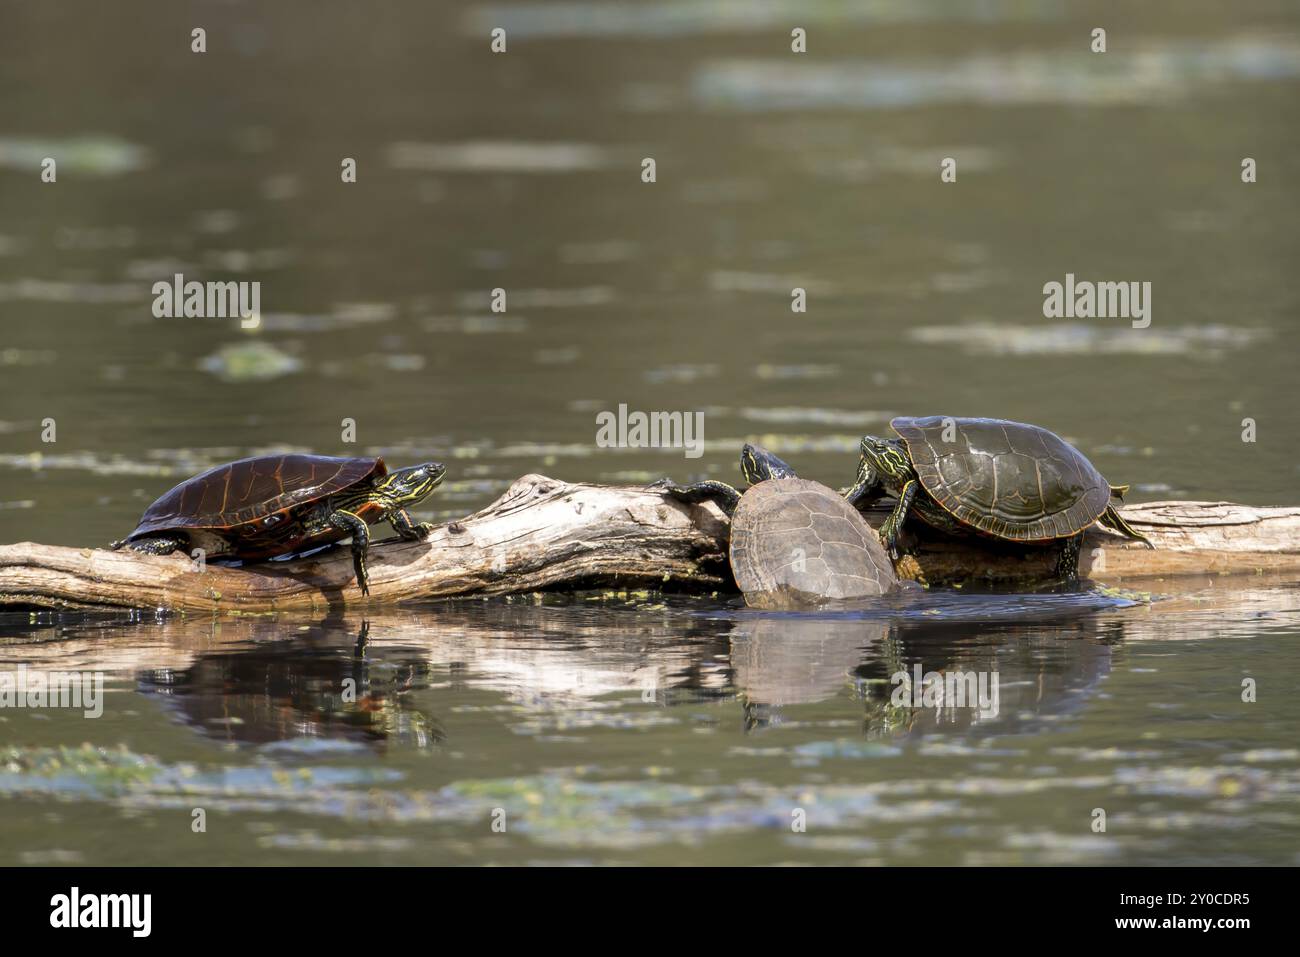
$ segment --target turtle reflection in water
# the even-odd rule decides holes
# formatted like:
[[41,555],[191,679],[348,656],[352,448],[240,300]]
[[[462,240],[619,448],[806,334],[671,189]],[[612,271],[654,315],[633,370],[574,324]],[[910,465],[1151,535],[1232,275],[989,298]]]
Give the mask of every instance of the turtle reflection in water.
[[856,484],[845,495],[850,504],[861,506],[886,493],[897,497],[897,505],[879,532],[891,556],[897,559],[899,534],[910,513],[934,528],[953,534],[975,532],[992,538],[1029,543],[1061,542],[1055,575],[1068,582],[1077,581],[1079,557],[1084,531],[1096,521],[1153,549],[1154,545],[1125,521],[1114,506],[1128,486],[1111,486],[1084,455],[1055,434],[1038,426],[997,419],[934,416],[893,418],[891,425],[900,438],[863,437]]
[[714,500],[731,519],[730,560],[733,574],[749,605],[761,608],[795,608],[828,600],[876,597],[899,587],[892,564],[871,527],[838,493],[817,483],[798,478],[788,464],[764,449],[746,443],[740,455],[741,472],[750,486],[743,494],[728,484],[712,480],[684,486],[665,479],[651,485],[688,504]]
[[414,522],[406,510],[422,501],[441,483],[446,468],[435,461],[390,472],[381,458],[347,458],[294,454],[247,458],[218,466],[175,486],[147,509],[134,532],[111,546],[159,555],[194,548],[205,548],[208,557],[256,561],[306,550],[350,537],[357,583],[363,594],[369,595],[367,564],[369,525],[386,519],[404,540],[423,539],[434,526]]

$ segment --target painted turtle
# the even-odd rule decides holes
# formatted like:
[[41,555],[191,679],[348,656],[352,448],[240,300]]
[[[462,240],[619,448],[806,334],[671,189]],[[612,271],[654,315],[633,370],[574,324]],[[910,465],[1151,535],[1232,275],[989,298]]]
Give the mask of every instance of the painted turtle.
[[886,492],[897,497],[897,505],[879,532],[892,557],[898,558],[898,536],[909,513],[914,513],[935,528],[954,534],[974,531],[996,538],[1024,542],[1062,541],[1056,574],[1067,581],[1077,581],[1079,555],[1084,531],[1096,521],[1130,538],[1155,547],[1120,516],[1113,504],[1128,488],[1111,486],[1083,454],[1053,433],[1038,426],[996,419],[933,416],[893,418],[891,425],[900,439],[863,437],[856,483],[845,493],[849,503],[860,506]]
[[112,549],[126,547],[149,554],[164,555],[179,549],[203,548],[208,557],[255,561],[297,552],[351,537],[356,580],[363,594],[369,594],[366,561],[369,538],[368,525],[387,520],[404,540],[423,538],[433,527],[427,523],[414,523],[406,510],[426,498],[442,481],[446,467],[433,462],[388,472],[382,458],[286,454],[246,458],[213,468],[176,486],[147,508],[136,529],[123,540],[111,544]]
[[710,480],[685,487],[666,479],[653,485],[677,499],[693,503],[714,500],[731,518],[729,557],[735,580],[750,606],[769,609],[798,607],[829,599],[848,599],[879,596],[899,585],[893,567],[875,534],[858,511],[833,490],[814,482],[798,478],[790,466],[768,451],[746,444],[741,452],[741,470],[751,487],[743,494],[725,483]]

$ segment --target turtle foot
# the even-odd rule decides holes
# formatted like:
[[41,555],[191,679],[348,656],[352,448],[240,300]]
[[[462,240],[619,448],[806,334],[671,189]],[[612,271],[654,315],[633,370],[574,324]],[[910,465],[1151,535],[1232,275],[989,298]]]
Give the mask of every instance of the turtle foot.
[[909,554],[905,554],[895,559],[895,571],[900,580],[900,585],[907,581],[922,587],[926,586],[924,572],[916,558]]

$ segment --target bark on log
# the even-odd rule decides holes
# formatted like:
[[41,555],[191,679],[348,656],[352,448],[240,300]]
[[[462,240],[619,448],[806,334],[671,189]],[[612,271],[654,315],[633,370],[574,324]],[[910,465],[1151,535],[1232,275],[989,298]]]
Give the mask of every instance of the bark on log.
[[[336,611],[343,607],[391,605],[457,596],[486,596],[562,587],[670,587],[700,591],[732,590],[726,555],[728,521],[714,505],[686,506],[646,488],[571,484],[531,473],[517,480],[499,500],[469,517],[437,528],[424,542],[384,541],[371,545],[369,600],[356,587],[348,549],[336,548],[296,560],[231,567],[210,563],[200,570],[181,553],[165,557],[24,543],[0,547],[0,607],[89,608],[159,608],[188,611],[254,613],[285,610]],[[1124,517],[1158,546],[1154,552],[1096,526],[1088,532],[1080,573],[1106,581],[1166,576],[1300,571],[1300,508],[1256,508],[1226,503],[1163,502],[1124,507]],[[928,583],[1026,581],[1045,576],[1056,558],[1052,548],[1012,546],[981,539],[957,540],[929,533],[913,521],[916,569]],[[867,520],[877,527],[888,512],[888,502],[868,512]]]

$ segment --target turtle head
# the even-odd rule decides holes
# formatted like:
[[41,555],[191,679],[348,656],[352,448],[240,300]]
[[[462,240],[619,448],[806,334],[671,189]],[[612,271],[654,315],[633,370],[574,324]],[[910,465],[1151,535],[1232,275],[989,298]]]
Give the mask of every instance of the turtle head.
[[770,479],[791,478],[797,477],[795,471],[785,462],[767,450],[747,443],[743,446],[740,457],[741,472],[746,480],[751,486]]
[[858,483],[874,484],[879,482],[892,489],[900,486],[912,477],[913,469],[903,444],[898,440],[885,439],[874,436],[864,436],[860,443],[861,458],[858,470]]
[[442,481],[446,471],[445,465],[434,462],[419,465],[396,470],[381,477],[375,483],[375,490],[391,502],[393,507],[407,507],[418,503],[434,491]]

